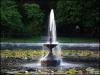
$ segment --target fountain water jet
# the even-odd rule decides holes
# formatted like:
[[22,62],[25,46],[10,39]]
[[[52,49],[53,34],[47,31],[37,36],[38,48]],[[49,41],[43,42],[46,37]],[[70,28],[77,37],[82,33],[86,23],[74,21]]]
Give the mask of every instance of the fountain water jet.
[[56,39],[56,28],[55,24],[54,13],[53,8],[50,13],[49,25],[48,30],[48,39],[47,43],[42,44],[49,49],[49,53],[41,59],[41,66],[46,67],[55,67],[60,65],[61,60],[60,60],[58,56],[57,58],[57,56],[53,54],[53,48],[55,48],[58,44],[57,40]]

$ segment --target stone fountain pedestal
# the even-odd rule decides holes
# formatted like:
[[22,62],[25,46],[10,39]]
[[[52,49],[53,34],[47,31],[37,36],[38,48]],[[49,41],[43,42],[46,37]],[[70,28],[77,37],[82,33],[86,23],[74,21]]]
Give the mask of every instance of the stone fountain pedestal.
[[44,44],[44,46],[48,47],[49,51],[49,53],[41,59],[41,66],[44,67],[56,67],[60,65],[60,60],[57,56],[53,54],[52,49],[58,44]]

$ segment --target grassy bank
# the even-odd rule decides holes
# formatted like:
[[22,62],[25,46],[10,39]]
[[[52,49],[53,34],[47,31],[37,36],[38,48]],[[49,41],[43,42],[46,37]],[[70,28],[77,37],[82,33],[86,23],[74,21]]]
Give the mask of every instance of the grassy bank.
[[67,37],[69,38],[65,37],[60,37],[58,38],[59,42],[98,42],[100,40],[97,38],[84,38],[80,37],[82,38],[78,37]]
[[[86,38],[72,37],[59,37],[56,39],[60,42],[98,42],[100,40],[97,38]],[[32,37],[30,38],[1,38],[1,42],[34,42],[32,43],[44,41],[44,39],[40,37]]]
[[34,37],[30,38],[1,38],[1,42],[37,42],[41,41],[41,37]]

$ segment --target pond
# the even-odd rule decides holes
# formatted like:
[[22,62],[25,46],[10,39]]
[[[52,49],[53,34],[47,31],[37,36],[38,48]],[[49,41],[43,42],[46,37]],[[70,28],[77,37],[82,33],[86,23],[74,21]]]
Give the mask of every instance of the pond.
[[47,54],[48,52],[49,51],[45,51],[38,49],[18,49],[14,50],[4,49],[6,50],[1,50],[1,73],[6,75],[9,74],[7,75],[14,74],[12,75],[21,74],[33,74],[31,75],[38,74],[43,74],[45,75],[50,74],[54,75],[55,74],[66,74],[64,75],[68,74],[71,75],[69,74],[74,74],[78,75],[83,74],[83,75],[90,74],[95,74],[99,75],[100,74],[99,69],[100,71],[99,65],[100,67],[99,62],[99,52],[100,54],[99,50],[64,50],[64,48],[61,52],[61,57],[63,62],[62,62],[60,66],[56,67],[41,67],[41,65],[39,61],[39,60],[43,54]]

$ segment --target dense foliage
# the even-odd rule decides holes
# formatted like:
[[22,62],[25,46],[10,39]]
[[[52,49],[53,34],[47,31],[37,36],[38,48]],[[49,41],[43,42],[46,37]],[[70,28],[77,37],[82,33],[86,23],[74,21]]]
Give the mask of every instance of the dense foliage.
[[38,4],[33,3],[29,4],[31,3],[22,3],[21,7],[16,1],[17,0],[1,0],[1,9],[0,7],[1,13],[0,12],[1,16],[1,29],[0,29],[2,33],[4,33],[11,34],[9,35],[8,36],[12,35],[11,36],[15,35],[13,36],[17,35],[16,34],[19,36],[18,34],[25,33],[23,34],[39,35],[41,33],[43,26],[42,27],[43,21],[43,17],[44,15]]
[[26,20],[27,25],[27,29],[28,31],[26,32],[30,32],[34,34],[35,35],[39,35],[41,33],[43,26],[42,27],[43,19],[44,14],[42,13],[40,7],[39,9],[39,5],[35,4],[26,4],[28,3],[24,4],[25,12],[27,16],[27,22]]
[[1,15],[0,19],[1,23],[1,27],[0,28],[2,36],[4,35],[11,36],[16,36],[16,35],[20,37],[20,34],[22,37],[24,33],[25,36],[23,37],[30,36],[36,36],[40,35],[39,36],[45,32],[48,20],[48,16],[51,8],[54,8],[55,12],[56,21],[57,25],[58,36],[70,36],[68,35],[75,36],[81,36],[85,34],[85,36],[89,36],[88,35],[93,37],[94,35],[95,37],[99,36],[99,22],[100,18],[99,11],[100,7],[99,6],[99,0],[50,0],[23,0],[1,0],[1,4],[0,11],[1,11],[0,15]]
[[17,9],[17,6],[14,0],[13,1],[11,0],[1,0],[1,5],[0,9],[1,13],[0,12],[1,18],[0,17],[1,22],[1,26],[2,26],[0,30],[6,32],[20,31],[23,26],[23,24],[21,20],[22,16],[20,14]]
[[[86,33],[84,34],[89,34],[91,36],[95,35],[93,34],[98,34],[100,33],[96,30],[98,30],[98,26],[100,26],[98,24],[100,19],[99,16],[99,10],[100,8],[98,6],[98,1],[96,0],[81,0],[83,1],[79,0],[59,0],[57,4],[56,13],[57,24],[58,26],[59,31],[60,35],[62,32],[64,35],[68,34],[66,35],[71,34],[76,34],[77,32],[77,28],[80,34]],[[62,28],[64,29],[61,29]]]

